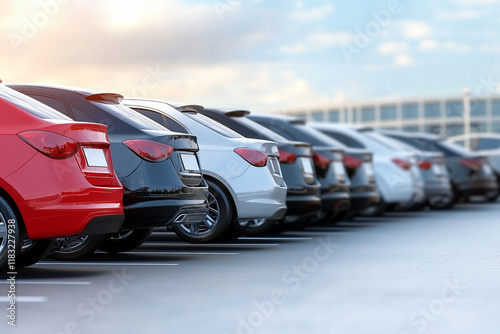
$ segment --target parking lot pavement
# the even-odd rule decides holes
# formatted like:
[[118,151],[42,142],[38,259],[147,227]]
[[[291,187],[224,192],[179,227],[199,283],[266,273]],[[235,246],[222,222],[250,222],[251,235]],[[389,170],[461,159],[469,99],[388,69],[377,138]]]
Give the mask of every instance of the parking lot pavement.
[[[169,232],[155,232],[144,245],[135,251],[116,255],[100,253],[78,262],[62,262],[46,259],[30,268],[19,270],[16,276],[16,328],[8,325],[9,318],[5,316],[0,321],[0,333],[218,333],[222,334],[295,333],[498,333],[498,314],[500,307],[500,270],[499,265],[500,203],[488,204],[461,204],[449,211],[394,212],[379,218],[360,218],[331,227],[311,227],[305,230],[251,238],[242,238],[226,244],[188,245]],[[4,279],[0,283],[0,305],[7,316],[9,281]]]

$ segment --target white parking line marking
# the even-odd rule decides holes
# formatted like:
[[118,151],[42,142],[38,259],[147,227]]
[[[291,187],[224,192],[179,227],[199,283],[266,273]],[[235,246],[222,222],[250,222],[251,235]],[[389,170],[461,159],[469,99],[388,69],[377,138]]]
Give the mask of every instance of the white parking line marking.
[[152,255],[156,254],[161,255],[238,255],[238,253],[224,252],[177,252],[175,251],[171,252],[167,252],[147,251],[132,251],[128,253],[131,254]]
[[310,237],[241,237],[238,239],[245,240],[310,240],[314,238]]
[[[47,298],[46,297],[36,296],[20,296],[13,299],[17,302],[28,302],[35,303],[46,302],[47,300]],[[10,302],[11,299],[7,297],[0,297],[0,302]]]
[[62,265],[62,266],[66,265],[70,265],[74,266],[74,265],[97,266],[176,266],[180,264],[172,263],[131,263],[109,262],[98,262],[94,263],[90,262],[39,262],[35,264],[35,266],[40,265]]
[[279,244],[257,243],[233,243],[229,244],[225,243],[221,244],[207,244],[197,245],[181,243],[159,242],[146,242],[140,247],[147,246],[182,246],[192,248],[200,248],[223,247],[228,246],[226,247],[257,246],[278,246]]
[[[46,281],[16,281],[16,285],[20,285],[18,284],[25,285],[89,285],[93,283],[89,282],[66,282]],[[9,284],[9,282],[0,282],[0,284]]]

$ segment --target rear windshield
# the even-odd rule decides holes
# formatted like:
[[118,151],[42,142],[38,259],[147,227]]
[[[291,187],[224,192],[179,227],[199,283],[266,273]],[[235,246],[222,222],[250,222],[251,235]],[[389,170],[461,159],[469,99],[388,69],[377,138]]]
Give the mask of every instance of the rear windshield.
[[295,124],[297,125],[292,125],[292,129],[296,130],[295,140],[304,141],[309,143],[314,146],[329,146],[337,148],[348,148],[344,144],[329,136],[307,125],[301,125]]
[[400,150],[405,151],[414,151],[416,148],[401,141],[393,138],[391,138],[382,134],[374,132],[364,132],[367,136],[376,141],[380,144],[385,146],[388,148]]
[[214,131],[218,133],[223,136],[230,138],[244,138],[243,136],[222,124],[202,114],[198,113],[190,113],[186,112],[188,113],[183,113],[197,122]]
[[145,116],[134,110],[125,106],[119,104],[115,104],[96,102],[90,102],[96,105],[100,108],[108,112],[114,116],[138,129],[143,130],[149,130],[170,131],[161,125]]
[[67,120],[71,120],[69,117],[28,96],[7,87],[0,85],[0,97],[28,112],[33,115],[42,119],[52,119]]
[[288,140],[279,134],[267,128],[256,122],[251,120],[246,117],[232,117],[232,119],[233,119],[246,127],[264,137],[268,140],[279,142],[287,142]]

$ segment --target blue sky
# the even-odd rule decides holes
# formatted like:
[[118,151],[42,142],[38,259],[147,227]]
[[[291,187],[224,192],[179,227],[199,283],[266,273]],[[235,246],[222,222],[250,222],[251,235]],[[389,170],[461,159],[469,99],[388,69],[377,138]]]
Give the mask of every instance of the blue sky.
[[3,0],[0,6],[0,28],[3,33],[0,42],[0,77],[5,82],[32,82],[68,85],[119,93],[130,96],[141,96],[207,105],[274,112],[390,98],[410,98],[460,95],[466,87],[482,95],[500,94],[500,0],[391,1],[308,1],[232,0],[205,1],[107,0],[100,1],[68,0]]

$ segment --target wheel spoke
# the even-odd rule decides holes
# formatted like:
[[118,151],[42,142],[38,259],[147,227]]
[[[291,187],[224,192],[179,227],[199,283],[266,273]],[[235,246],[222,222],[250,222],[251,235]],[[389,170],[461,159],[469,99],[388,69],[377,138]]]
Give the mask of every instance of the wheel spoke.
[[207,228],[211,229],[216,223],[216,220],[215,220],[211,217],[207,215],[205,220],[203,222]]
[[7,226],[4,221],[0,221],[0,238],[2,239],[6,238],[7,234]]
[[193,234],[198,234],[199,232],[199,224],[190,224],[190,233]]

